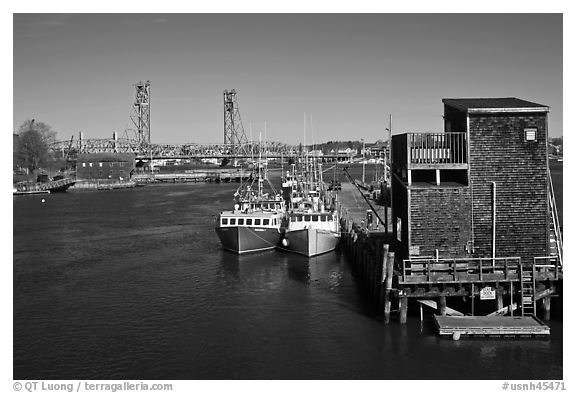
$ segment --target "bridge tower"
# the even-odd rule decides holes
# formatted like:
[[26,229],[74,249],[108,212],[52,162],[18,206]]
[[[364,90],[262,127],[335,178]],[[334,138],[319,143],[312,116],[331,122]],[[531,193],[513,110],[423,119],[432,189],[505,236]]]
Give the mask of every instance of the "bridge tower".
[[227,90],[223,91],[224,103],[224,144],[231,145],[231,155],[243,154],[247,154],[246,147],[248,143],[241,120],[236,97],[237,92],[233,89],[229,91]]
[[136,128],[138,146],[140,150],[150,145],[150,81],[146,81],[145,83],[139,81],[135,86],[135,99],[133,105],[133,110],[131,116],[130,116],[133,123]]

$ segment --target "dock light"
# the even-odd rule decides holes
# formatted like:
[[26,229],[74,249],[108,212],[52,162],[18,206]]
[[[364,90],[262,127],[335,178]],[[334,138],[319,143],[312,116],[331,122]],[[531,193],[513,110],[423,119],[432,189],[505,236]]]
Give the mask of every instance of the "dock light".
[[41,202],[44,203],[45,203],[45,199],[42,199]]

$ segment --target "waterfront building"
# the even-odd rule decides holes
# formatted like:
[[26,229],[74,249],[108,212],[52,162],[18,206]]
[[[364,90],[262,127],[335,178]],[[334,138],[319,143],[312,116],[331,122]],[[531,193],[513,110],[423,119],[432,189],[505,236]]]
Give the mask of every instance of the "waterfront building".
[[129,153],[97,153],[95,154],[82,154],[78,155],[76,171],[77,180],[81,181],[85,180],[90,181],[101,180],[122,181],[130,179],[131,173],[135,167],[135,154]]
[[392,155],[392,213],[395,224],[394,232],[398,243],[397,252],[401,258],[426,257],[455,258],[462,257],[518,257],[527,262],[533,258],[549,256],[550,250],[551,207],[549,203],[550,186],[547,157],[547,115],[549,110],[547,106],[513,98],[486,98],[482,99],[444,99],[444,133],[410,133],[393,136]]

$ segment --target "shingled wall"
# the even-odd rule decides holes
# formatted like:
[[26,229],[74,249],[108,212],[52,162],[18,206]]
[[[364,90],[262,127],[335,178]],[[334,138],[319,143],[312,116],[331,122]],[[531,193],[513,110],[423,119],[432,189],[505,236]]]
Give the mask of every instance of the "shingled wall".
[[[469,136],[470,152],[470,176],[472,188],[475,255],[489,257],[492,253],[492,182],[496,182],[496,257],[519,256],[530,262],[534,256],[546,256],[548,251],[548,227],[549,213],[547,199],[547,133],[546,113],[538,114],[507,113],[505,114],[470,114],[470,132]],[[537,128],[537,142],[525,141],[524,128]]]
[[466,250],[467,242],[471,240],[471,208],[470,187],[458,187],[410,188],[410,236],[411,256],[434,256],[437,249],[441,258],[463,258],[470,257]]

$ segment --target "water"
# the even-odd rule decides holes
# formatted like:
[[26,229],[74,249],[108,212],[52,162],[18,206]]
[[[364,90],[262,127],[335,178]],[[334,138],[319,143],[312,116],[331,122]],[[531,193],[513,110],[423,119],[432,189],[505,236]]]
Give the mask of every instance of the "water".
[[335,252],[309,260],[297,255],[273,251],[240,257],[222,250],[213,228],[213,217],[221,208],[229,208],[235,184],[205,184],[154,186],[124,190],[14,197],[14,379],[513,379],[562,379],[562,322],[552,321],[552,337],[547,340],[463,340],[456,342],[436,336],[429,315],[421,326],[417,315],[410,315],[408,325],[383,325],[381,318],[368,307],[344,253]]

